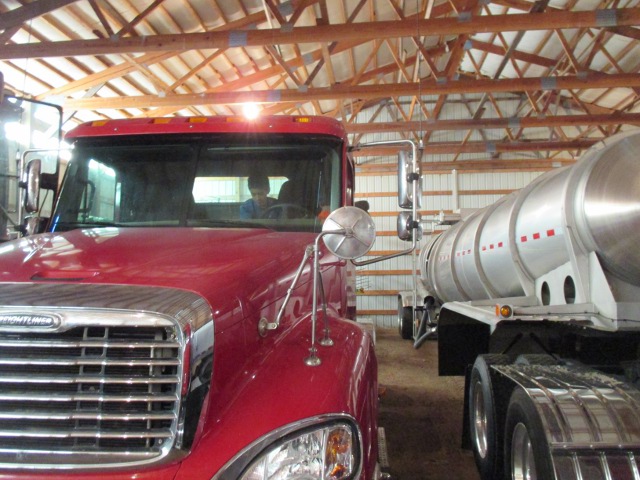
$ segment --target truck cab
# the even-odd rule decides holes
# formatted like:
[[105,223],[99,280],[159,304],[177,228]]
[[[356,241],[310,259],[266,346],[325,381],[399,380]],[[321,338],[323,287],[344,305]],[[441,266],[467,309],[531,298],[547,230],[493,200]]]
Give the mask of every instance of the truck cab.
[[[81,125],[66,135],[72,154],[44,232],[3,244],[0,256],[0,473],[17,478],[122,478],[247,479],[261,478],[374,479],[381,475],[377,461],[377,366],[371,337],[352,321],[355,315],[355,268],[349,259],[318,240],[323,236],[353,237],[351,227],[338,226],[332,233],[323,230],[328,212],[341,211],[353,204],[354,169],[342,124],[328,118],[280,116],[249,121],[236,117],[112,120]],[[242,207],[253,201],[249,178],[257,174],[267,178],[268,207],[248,218]],[[37,189],[31,188],[26,197],[37,205]]]

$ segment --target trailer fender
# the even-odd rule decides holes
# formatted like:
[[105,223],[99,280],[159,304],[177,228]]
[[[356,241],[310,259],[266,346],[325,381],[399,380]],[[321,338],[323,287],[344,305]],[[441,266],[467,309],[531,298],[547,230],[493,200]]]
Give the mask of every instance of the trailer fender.
[[640,417],[637,413],[637,405],[640,400],[640,392],[635,386],[584,366],[544,365],[515,365],[493,366],[494,370],[515,384],[507,410],[505,426],[505,468],[516,475],[530,467],[527,458],[532,458],[539,478],[552,479],[583,478],[587,471],[589,479],[637,478],[638,472],[637,458],[640,453]]

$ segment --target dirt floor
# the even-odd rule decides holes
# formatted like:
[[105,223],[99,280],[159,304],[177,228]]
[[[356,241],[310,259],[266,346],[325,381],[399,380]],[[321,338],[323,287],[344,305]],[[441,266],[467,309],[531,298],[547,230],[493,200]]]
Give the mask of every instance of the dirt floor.
[[460,448],[461,441],[464,377],[439,377],[437,373],[437,342],[429,341],[416,350],[411,341],[401,339],[396,329],[378,329],[376,333],[377,341],[376,345],[379,367],[379,380],[382,390],[380,409],[380,426],[384,427],[386,435],[389,467],[384,470],[391,474],[392,480],[479,480],[472,452]]

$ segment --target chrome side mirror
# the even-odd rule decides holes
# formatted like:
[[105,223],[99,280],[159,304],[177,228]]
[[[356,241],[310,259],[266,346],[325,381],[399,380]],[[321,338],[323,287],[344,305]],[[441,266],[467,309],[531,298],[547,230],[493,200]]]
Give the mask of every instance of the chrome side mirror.
[[26,168],[23,185],[26,190],[24,198],[24,208],[27,213],[36,213],[39,209],[39,202],[40,184],[42,163],[40,159],[35,159],[30,161]]
[[422,226],[420,223],[420,214],[417,214],[417,217],[414,222],[412,212],[406,211],[398,213],[397,224],[397,234],[400,240],[409,241],[413,240],[413,232],[415,228],[416,241],[419,241],[422,237]]
[[[317,355],[315,332],[315,327],[317,320],[318,298],[318,292],[321,287],[319,280],[319,244],[321,237],[330,252],[342,259],[353,259],[365,255],[371,248],[375,239],[375,228],[373,220],[367,212],[358,207],[342,207],[332,212],[324,222],[322,231],[316,238],[314,244],[306,247],[304,255],[285,298],[274,321],[270,321],[264,317],[260,319],[258,326],[259,335],[264,338],[269,331],[277,329],[293,291],[297,284],[305,266],[309,259],[313,258],[313,281],[312,332],[312,345],[310,349],[311,355],[305,359],[305,363],[310,366],[318,366],[321,362]],[[333,343],[329,338],[328,318],[325,311],[324,319],[325,323],[325,338],[320,341],[320,345],[329,346]],[[323,311],[326,307],[323,294]]]
[[[317,366],[321,364],[321,359],[317,356],[316,339],[316,330],[318,303],[318,295],[319,287],[324,292],[321,282],[319,264],[319,241],[321,237],[329,251],[340,258],[350,260],[363,256],[371,249],[375,239],[375,228],[373,220],[368,213],[358,207],[341,207],[330,214],[323,224],[322,232],[317,237],[313,247],[313,292],[311,346],[309,350],[310,354],[304,361],[307,366]],[[323,292],[324,330],[324,337],[319,343],[324,346],[332,346],[333,342],[329,335],[330,331],[326,311],[326,300]]]
[[[400,208],[412,209],[416,200],[418,209],[421,207],[422,188],[420,181],[420,172],[414,172],[412,157],[405,151],[401,150],[398,154],[398,204]],[[415,192],[415,199],[414,196],[414,182],[417,182]]]
[[354,207],[341,207],[330,214],[328,218],[324,222],[321,235],[326,246],[332,253],[341,258],[351,260],[365,255],[371,248],[375,240],[375,228],[373,220],[369,214],[360,208]]

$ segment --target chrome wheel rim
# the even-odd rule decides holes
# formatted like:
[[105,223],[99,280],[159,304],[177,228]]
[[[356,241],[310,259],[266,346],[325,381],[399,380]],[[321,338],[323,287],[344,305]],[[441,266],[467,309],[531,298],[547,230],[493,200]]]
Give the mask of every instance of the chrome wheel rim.
[[477,381],[474,386],[473,405],[473,426],[475,449],[481,458],[486,458],[488,448],[487,433],[487,419],[481,381]]
[[512,470],[512,474],[511,478],[514,480],[537,480],[537,476],[531,441],[526,426],[519,422],[514,429],[512,440],[512,446],[511,450],[512,454],[511,464]]

